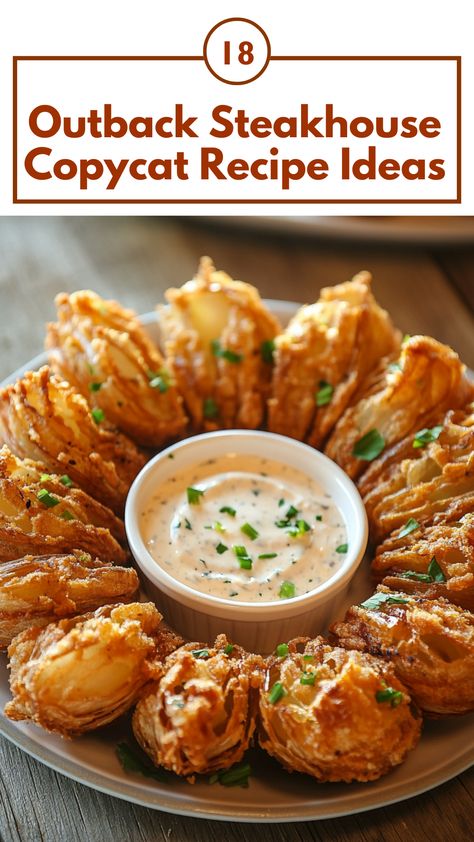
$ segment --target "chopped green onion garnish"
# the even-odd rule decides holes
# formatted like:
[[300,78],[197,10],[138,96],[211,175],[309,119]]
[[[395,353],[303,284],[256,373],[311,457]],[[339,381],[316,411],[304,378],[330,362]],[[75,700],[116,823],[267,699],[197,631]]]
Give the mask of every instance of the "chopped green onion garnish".
[[424,428],[416,433],[413,440],[413,448],[420,448],[425,446],[429,443],[437,440],[443,429],[443,425],[439,425],[432,428]]
[[300,537],[306,533],[311,529],[310,525],[306,521],[302,519],[298,519],[295,526],[291,526],[289,530],[288,529],[288,534],[292,537]]
[[315,397],[316,404],[319,408],[325,406],[330,403],[334,392],[334,387],[326,381],[322,380],[319,383],[319,390],[316,392]]
[[75,519],[74,516],[69,510],[65,509],[60,514],[61,519],[65,520],[66,521],[70,521]]
[[314,655],[310,654],[304,654],[303,656],[303,660],[308,661],[310,661],[314,659]]
[[188,487],[186,490],[188,503],[191,505],[195,505],[200,503],[200,500],[204,493],[204,491],[193,487]]
[[73,482],[70,477],[66,474],[65,474],[61,476],[59,481],[65,486],[67,487],[71,487],[73,486]]
[[213,525],[214,530],[220,533],[222,533],[226,532],[226,528],[218,521],[215,521]]
[[402,346],[406,345],[409,340],[410,340],[411,336],[410,334],[405,334],[403,337],[401,344]]
[[417,520],[413,518],[409,518],[401,530],[397,537],[397,538],[401,538],[405,537],[418,528],[420,525]]
[[41,489],[37,495],[38,500],[44,505],[49,508],[55,507],[57,505],[61,502],[61,500],[48,492],[46,489]]
[[211,349],[214,356],[224,359],[231,363],[240,363],[242,359],[242,355],[231,350],[227,349],[223,349],[219,340],[216,339],[211,341]]
[[338,546],[335,551],[337,552],[335,553],[343,554],[347,553],[348,549],[348,544],[346,543]]
[[91,410],[91,415],[93,419],[96,424],[99,424],[104,420],[105,416],[104,412],[101,408],[97,407],[96,407]]
[[294,598],[296,593],[295,583],[288,581],[284,581],[280,587],[279,594],[279,598],[285,599]]
[[360,604],[361,606],[368,610],[375,610],[384,604],[407,604],[407,600],[397,596],[393,596],[392,594],[383,592],[377,592]]
[[278,503],[278,506],[281,507],[283,506],[285,502],[284,498],[281,498]]
[[186,517],[185,520],[185,528],[189,530],[192,530],[192,526],[190,522]]
[[315,518],[315,520],[321,522],[322,520],[322,515],[316,515]]
[[316,677],[315,673],[302,672],[300,679],[300,684],[313,686],[315,682]]
[[403,694],[401,691],[393,689],[392,687],[387,686],[382,689],[376,692],[375,696],[377,703],[382,703],[389,702],[391,707],[395,707],[399,705],[403,700]]
[[203,402],[203,414],[205,418],[210,420],[214,419],[218,416],[219,412],[217,404],[212,398],[206,398]]
[[239,561],[239,566],[243,569],[252,569],[252,559],[248,554],[245,547],[241,545],[234,545],[232,548]]
[[217,553],[221,555],[222,554],[228,550],[228,547],[222,543],[220,542],[216,547],[216,549]]
[[293,518],[298,514],[298,511],[292,504],[288,509],[285,515],[286,519],[289,520]]
[[435,557],[433,557],[428,567],[428,573],[431,578],[435,582],[441,583],[446,582],[446,578]]
[[168,370],[163,368],[156,372],[149,370],[147,374],[149,380],[149,384],[151,388],[158,389],[162,393],[167,392],[170,386],[170,382],[171,376]]
[[272,365],[274,361],[275,344],[274,340],[264,340],[261,345],[261,356],[264,362],[270,365]]
[[40,483],[48,482],[52,480],[53,479],[52,475],[46,473],[42,473],[40,477]]
[[91,382],[88,387],[90,392],[94,393],[99,392],[103,384],[102,382]]
[[230,515],[231,517],[235,517],[236,513],[236,510],[229,506],[224,506],[219,509],[220,514],[221,513],[226,513]]
[[192,655],[197,659],[206,659],[210,657],[209,652],[207,648],[203,648],[203,649],[192,650]]
[[372,461],[381,454],[385,447],[386,442],[383,436],[375,429],[373,429],[356,441],[352,451],[352,455],[357,458],[366,461]]
[[259,535],[258,531],[248,523],[245,523],[242,527],[241,525],[240,531],[246,535],[252,540],[255,540]]
[[258,555],[258,559],[271,559],[277,557],[278,554],[275,552],[272,552],[268,553],[263,553]]
[[232,654],[234,647],[234,645],[232,644],[227,644],[224,648],[224,652],[227,656],[228,655]]
[[289,649],[288,644],[284,643],[277,645],[276,650],[276,655],[279,657],[283,658],[287,656],[289,651]]
[[286,693],[286,692],[283,686],[280,682],[275,682],[272,687],[268,695],[268,701],[272,704],[276,704]]

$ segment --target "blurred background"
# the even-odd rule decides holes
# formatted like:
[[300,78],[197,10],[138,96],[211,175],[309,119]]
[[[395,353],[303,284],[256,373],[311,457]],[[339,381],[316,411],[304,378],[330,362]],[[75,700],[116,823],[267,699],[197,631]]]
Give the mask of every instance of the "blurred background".
[[262,296],[304,302],[315,301],[321,287],[345,281],[363,268],[372,272],[374,293],[404,333],[427,333],[451,345],[468,365],[474,369],[474,218],[470,217],[242,217],[238,218],[130,217],[9,217],[0,219],[0,380],[43,348],[44,323],[54,317],[53,298],[58,291],[90,287],[105,297],[113,297],[141,312],[152,310],[168,286],[180,285],[194,275],[200,255],[209,254],[219,268],[258,287]]

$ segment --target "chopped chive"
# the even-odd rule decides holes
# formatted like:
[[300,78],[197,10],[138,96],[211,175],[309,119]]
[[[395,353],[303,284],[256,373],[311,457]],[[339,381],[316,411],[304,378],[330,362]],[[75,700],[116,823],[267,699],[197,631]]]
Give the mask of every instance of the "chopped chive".
[[190,522],[186,517],[185,520],[185,528],[189,530],[192,530],[192,526]]
[[263,341],[261,345],[261,356],[264,362],[270,365],[274,364],[274,359],[275,343],[273,339]]
[[304,654],[303,656],[303,660],[307,661],[311,661],[314,659],[314,655],[310,654]]
[[334,391],[334,387],[326,381],[322,380],[319,383],[319,390],[316,392],[315,397],[316,405],[319,407],[323,407],[330,403],[332,399]]
[[428,573],[434,582],[442,583],[446,582],[446,578],[442,570],[435,557],[433,557],[430,562],[428,569]]
[[382,604],[408,604],[407,600],[396,595],[395,596],[389,593],[381,592],[377,592],[359,605],[367,610],[377,610]]
[[124,771],[128,773],[139,773],[145,777],[152,778],[161,783],[170,783],[171,777],[168,773],[144,762],[138,754],[133,751],[124,741],[116,746],[116,755]]
[[240,529],[240,531],[252,540],[252,541],[259,537],[258,531],[248,523],[245,523]]
[[102,387],[103,383],[102,382],[98,382],[94,381],[96,382],[91,382],[88,387],[90,392],[94,393],[99,392]]
[[278,506],[281,507],[283,506],[285,502],[284,498],[280,498],[279,503],[278,501]]
[[224,506],[219,509],[220,514],[221,513],[226,513],[230,515],[231,517],[235,517],[236,513],[236,510],[229,506]]
[[335,551],[340,554],[344,554],[348,552],[348,544],[346,543],[338,546]]
[[66,474],[65,474],[61,476],[59,480],[64,486],[69,487],[69,488],[73,486],[73,482],[70,477]]
[[218,521],[215,521],[213,525],[213,529],[218,532],[221,533],[222,533],[226,532],[226,528]]
[[70,521],[75,519],[74,515],[68,510],[66,509],[60,513],[60,518],[66,521]]
[[243,569],[252,569],[252,559],[248,554],[245,547],[241,545],[233,545],[232,548],[239,562],[239,566]]
[[404,334],[403,338],[401,343],[402,347],[407,344],[407,342],[411,339],[411,335],[409,334]]
[[258,555],[258,559],[271,559],[277,557],[278,554],[275,552],[272,552],[268,553],[263,553]]
[[283,686],[280,682],[275,682],[272,687],[268,695],[268,701],[272,704],[276,704],[286,693],[286,692]]
[[96,407],[91,410],[91,415],[93,419],[96,424],[99,424],[104,420],[105,416],[104,412],[101,408],[97,407]]
[[210,657],[210,656],[209,652],[207,648],[204,648],[200,649],[192,650],[191,654],[192,654],[194,658],[199,659],[206,659]]
[[48,482],[52,480],[53,478],[53,476],[49,474],[45,473],[42,473],[40,477],[40,483]]
[[400,691],[388,686],[387,686],[382,689],[377,691],[375,695],[376,700],[378,703],[382,703],[389,702],[391,707],[395,707],[399,705],[403,700],[403,693]]
[[303,685],[308,685],[313,686],[315,682],[316,677],[315,673],[302,672],[300,679],[300,684]]
[[200,500],[204,493],[204,491],[193,487],[188,487],[186,490],[188,503],[191,505],[195,505],[200,503]]
[[286,519],[289,520],[293,518],[298,514],[298,511],[292,504],[288,509],[285,515]]
[[203,412],[204,418],[211,420],[216,418],[218,416],[219,412],[217,404],[212,398],[205,398],[203,402]]
[[420,525],[416,519],[410,517],[405,524],[396,538],[401,538],[405,537],[418,528]]
[[424,428],[416,433],[415,434],[412,444],[413,448],[420,448],[426,446],[427,444],[437,440],[443,429],[443,425],[439,425],[432,428]]
[[294,598],[296,594],[296,589],[294,583],[289,581],[284,581],[280,587],[279,594],[279,598],[285,599]]
[[41,489],[37,495],[38,500],[44,505],[48,508],[52,508],[59,504],[61,500],[48,492],[46,489]]
[[352,455],[357,458],[366,461],[372,461],[381,454],[385,447],[386,442],[383,436],[375,429],[373,429],[356,441],[352,451]]
[[217,553],[221,555],[222,554],[226,552],[229,548],[227,546],[220,542],[216,547],[216,549]]
[[231,363],[240,363],[242,359],[242,354],[240,354],[228,349],[223,349],[219,340],[216,339],[211,341],[211,349],[214,356],[224,359]]
[[275,651],[277,656],[283,658],[287,656],[289,652],[289,648],[287,643],[283,643],[278,645],[277,646]]
[[322,515],[316,515],[315,518],[315,520],[321,522],[322,520]]
[[232,644],[227,644],[224,648],[224,653],[227,655],[233,654],[232,653],[234,649],[234,645]]

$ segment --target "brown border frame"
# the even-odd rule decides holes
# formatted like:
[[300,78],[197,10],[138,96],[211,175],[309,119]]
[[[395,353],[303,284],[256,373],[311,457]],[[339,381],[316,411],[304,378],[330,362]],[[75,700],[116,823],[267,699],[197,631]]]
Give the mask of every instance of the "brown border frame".
[[456,65],[456,198],[450,199],[207,199],[41,199],[27,199],[18,197],[18,153],[17,149],[18,135],[18,109],[17,105],[18,87],[18,62],[23,61],[190,61],[204,61],[204,56],[97,56],[93,55],[87,56],[43,56],[26,55],[13,57],[13,204],[81,204],[85,205],[102,204],[117,204],[210,205],[244,204],[249,205],[271,205],[364,204],[386,205],[405,204],[460,204],[462,200],[462,168],[461,157],[462,153],[461,130],[461,56],[360,56],[356,55],[350,56],[310,56],[270,56],[271,61],[454,61]]

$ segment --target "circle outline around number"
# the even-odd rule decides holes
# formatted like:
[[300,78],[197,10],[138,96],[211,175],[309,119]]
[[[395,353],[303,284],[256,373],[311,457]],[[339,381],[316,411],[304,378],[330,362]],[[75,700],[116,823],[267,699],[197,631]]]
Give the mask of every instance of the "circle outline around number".
[[[232,85],[244,85],[254,81],[262,75],[267,68],[271,58],[271,46],[270,41],[266,33],[260,25],[249,19],[240,17],[232,17],[223,20],[214,25],[208,33],[204,41],[203,48],[203,59],[210,73],[221,82]],[[207,46],[210,38],[215,31],[221,26],[231,22],[242,22],[250,24],[256,28],[263,36],[267,46],[267,57],[263,66],[259,72],[249,79],[241,81],[233,81],[226,79],[218,74],[212,67],[207,57]]]

